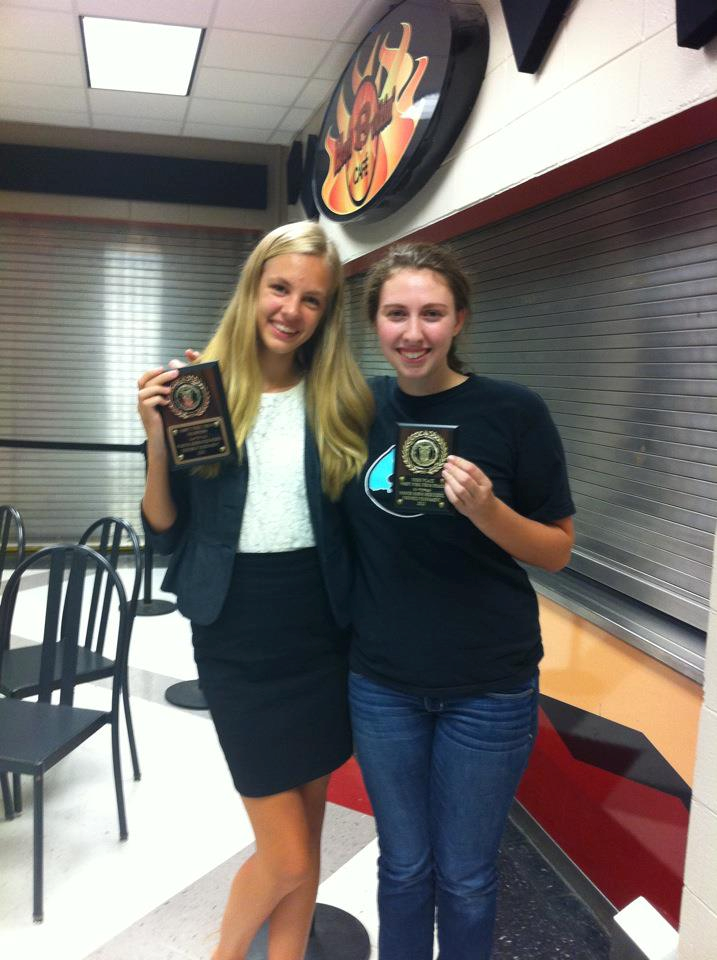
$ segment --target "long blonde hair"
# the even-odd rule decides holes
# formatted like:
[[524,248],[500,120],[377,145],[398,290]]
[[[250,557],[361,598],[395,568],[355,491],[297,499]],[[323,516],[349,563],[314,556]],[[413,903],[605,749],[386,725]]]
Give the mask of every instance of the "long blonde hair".
[[[305,374],[307,415],[316,440],[321,464],[322,488],[331,499],[337,499],[346,483],[360,472],[367,457],[367,434],[373,414],[373,400],[369,389],[349,350],[343,322],[344,283],[342,266],[336,249],[319,225],[309,220],[275,228],[259,242],[244,265],[234,294],[216,331],[200,357],[200,361],[215,360],[219,362],[237,445],[241,450],[258,412],[263,382],[258,353],[256,323],[259,287],[265,264],[274,257],[286,254],[305,254],[324,258],[330,270],[331,282],[324,314],[315,333],[297,352],[297,362]],[[218,470],[207,467],[197,471],[204,476],[216,475]]]

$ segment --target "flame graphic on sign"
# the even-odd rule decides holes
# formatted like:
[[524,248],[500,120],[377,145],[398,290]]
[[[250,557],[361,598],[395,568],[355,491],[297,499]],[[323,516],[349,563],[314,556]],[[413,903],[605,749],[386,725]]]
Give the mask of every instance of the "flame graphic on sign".
[[357,56],[352,71],[351,84],[353,96],[351,111],[346,105],[343,86],[337,101],[334,129],[338,129],[338,137],[327,133],[324,145],[329,157],[329,168],[321,190],[322,199],[327,208],[340,215],[350,213],[371,201],[385,185],[395,171],[409,146],[421,117],[421,104],[415,101],[416,92],[428,66],[429,58],[425,56],[413,57],[409,52],[412,31],[409,23],[401,22],[402,36],[398,47],[388,46],[388,34],[376,38],[364,68],[360,70]]

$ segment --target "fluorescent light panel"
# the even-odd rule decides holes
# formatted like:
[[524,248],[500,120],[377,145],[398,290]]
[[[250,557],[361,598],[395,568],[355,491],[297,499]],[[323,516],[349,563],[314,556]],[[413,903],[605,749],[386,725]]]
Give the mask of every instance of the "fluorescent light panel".
[[183,96],[188,95],[203,33],[201,28],[82,16],[81,21],[90,87],[136,92],[156,93]]

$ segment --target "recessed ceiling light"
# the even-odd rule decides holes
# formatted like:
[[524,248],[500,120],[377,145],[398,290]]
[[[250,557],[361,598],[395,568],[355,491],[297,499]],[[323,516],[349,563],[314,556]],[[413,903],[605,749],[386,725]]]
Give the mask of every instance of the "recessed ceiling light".
[[204,32],[202,28],[80,16],[89,86],[96,88],[186,96],[189,92]]

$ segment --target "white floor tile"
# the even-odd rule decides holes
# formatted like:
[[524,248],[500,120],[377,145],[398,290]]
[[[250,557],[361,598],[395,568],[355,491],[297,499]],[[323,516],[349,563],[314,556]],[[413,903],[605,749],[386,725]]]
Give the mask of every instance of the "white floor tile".
[[[170,613],[158,616],[144,616],[138,615],[135,619],[130,647],[129,666],[173,677],[179,680],[196,679],[197,673],[192,651],[190,622],[176,610]],[[162,591],[160,586],[165,570],[155,568],[153,573],[151,598],[176,602],[176,596]],[[125,585],[129,590],[129,578],[126,570],[122,570],[121,575]],[[143,592],[141,592],[139,606],[141,611]]]
[[196,679],[197,672],[193,657],[190,624],[178,611],[157,617],[136,616],[130,645],[129,666],[173,677],[179,680]]

